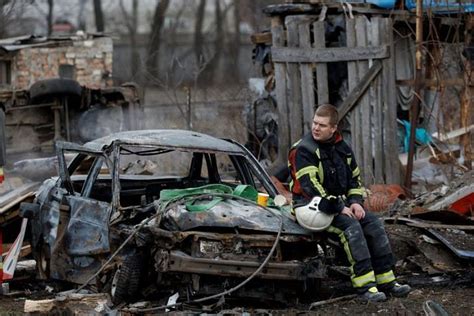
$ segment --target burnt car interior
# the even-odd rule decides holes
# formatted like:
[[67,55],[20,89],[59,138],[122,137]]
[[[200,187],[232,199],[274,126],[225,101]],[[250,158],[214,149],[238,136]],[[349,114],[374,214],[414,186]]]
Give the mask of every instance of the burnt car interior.
[[[172,149],[156,148],[147,148],[128,146],[122,146],[120,152],[120,168],[119,173],[120,207],[146,206],[159,198],[162,189],[178,189],[198,187],[210,184],[224,184],[234,187],[239,184],[246,184],[255,187],[264,192],[266,191],[253,174],[251,169],[246,162],[243,156],[211,152],[196,152],[176,151]],[[112,202],[112,188],[111,161],[104,156],[80,153],[67,169],[71,177],[72,189],[81,196],[105,202]],[[153,171],[129,168],[132,164],[146,157],[158,166]],[[162,166],[173,160],[179,162],[179,168],[174,170],[163,170]],[[160,156],[166,156],[162,160]]]

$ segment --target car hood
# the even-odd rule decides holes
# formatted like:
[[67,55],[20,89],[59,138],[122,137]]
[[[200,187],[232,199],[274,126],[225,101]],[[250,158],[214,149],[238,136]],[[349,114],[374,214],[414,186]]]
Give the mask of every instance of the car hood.
[[280,220],[283,220],[283,234],[289,234],[308,235],[312,233],[300,226],[286,214],[275,209],[267,210],[252,203],[239,200],[224,200],[206,211],[196,212],[191,212],[186,209],[185,205],[178,205],[168,210],[164,216],[162,222],[167,228],[177,231],[183,231],[206,227],[214,230],[217,228],[236,228],[261,232],[268,232],[277,233],[280,228]]

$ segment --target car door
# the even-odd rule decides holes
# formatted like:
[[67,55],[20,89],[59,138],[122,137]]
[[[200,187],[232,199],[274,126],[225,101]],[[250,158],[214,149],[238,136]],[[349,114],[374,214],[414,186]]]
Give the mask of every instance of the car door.
[[[99,151],[95,151],[70,143],[61,142],[57,145],[60,181],[59,185],[63,193],[60,199],[60,216],[56,241],[51,253],[51,277],[79,283],[86,279],[91,273],[95,272],[100,263],[101,257],[110,252],[109,231],[109,220],[112,209],[112,178],[109,171],[110,163],[107,156]],[[97,184],[100,180],[102,191],[102,195],[92,195]],[[67,167],[65,156],[69,154],[77,154]],[[101,171],[107,174],[98,179]],[[106,195],[105,190],[111,193]]]

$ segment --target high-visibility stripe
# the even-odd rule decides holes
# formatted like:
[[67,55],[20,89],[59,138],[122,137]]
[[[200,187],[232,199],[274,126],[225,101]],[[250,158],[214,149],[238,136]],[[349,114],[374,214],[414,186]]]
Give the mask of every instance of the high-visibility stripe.
[[392,270],[389,271],[385,273],[375,275],[377,283],[378,284],[384,284],[392,282],[396,280],[395,276]]
[[317,168],[313,166],[310,166],[303,168],[296,173],[296,179],[299,179],[304,176],[307,175],[309,176],[311,182],[316,190],[320,193],[321,197],[325,197],[327,194],[324,188],[318,180],[316,176],[320,174],[319,173],[318,168]]
[[292,148],[297,146],[302,140],[301,138],[300,140],[299,140],[292,145]]
[[316,175],[315,173],[311,173],[310,176],[310,180],[315,188],[320,192],[321,197],[323,197],[323,198],[327,196],[327,194],[325,190],[319,181],[317,180]]
[[363,275],[355,277],[351,277],[353,287],[354,287],[358,288],[363,287],[371,283],[375,282],[375,275],[373,271],[371,271]]
[[322,163],[320,160],[318,167],[318,173],[320,180],[321,183],[325,182],[324,181],[324,172]]
[[347,257],[350,264],[350,269],[352,277],[355,276],[354,273],[353,268],[355,264],[355,261],[350,250],[349,244],[345,236],[343,231],[334,226],[329,226],[326,231],[337,234],[339,238]]
[[352,177],[354,178],[359,176],[360,175],[360,171],[359,167],[356,167],[352,172]]
[[348,196],[356,194],[359,195],[363,195],[364,191],[363,189],[350,189],[348,192]]
[[307,174],[316,173],[318,172],[318,169],[314,166],[309,166],[304,168],[303,168],[297,172],[296,173],[296,179],[298,179]]
[[294,184],[293,180],[292,179],[289,184],[289,188],[291,192]]

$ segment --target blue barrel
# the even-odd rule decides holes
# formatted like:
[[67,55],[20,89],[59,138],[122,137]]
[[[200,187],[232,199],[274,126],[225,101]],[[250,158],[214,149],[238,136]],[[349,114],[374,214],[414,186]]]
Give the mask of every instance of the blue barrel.
[[[436,13],[452,13],[461,12],[459,13],[466,12],[474,12],[474,4],[472,1],[466,0],[423,0],[423,10],[431,9]],[[416,0],[405,0],[405,4],[407,9],[412,10],[416,9]]]

